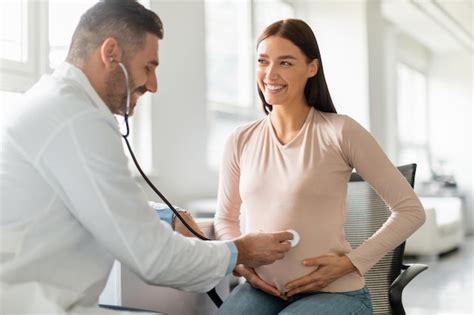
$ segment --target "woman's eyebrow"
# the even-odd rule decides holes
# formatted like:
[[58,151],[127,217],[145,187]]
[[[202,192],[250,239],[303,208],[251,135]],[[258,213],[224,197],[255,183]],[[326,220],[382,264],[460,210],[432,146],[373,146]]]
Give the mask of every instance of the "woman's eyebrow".
[[[291,55],[281,55],[283,56],[279,56],[277,59],[281,60],[284,59],[295,59],[297,58]],[[259,57],[268,58],[270,57],[266,54],[259,54]]]

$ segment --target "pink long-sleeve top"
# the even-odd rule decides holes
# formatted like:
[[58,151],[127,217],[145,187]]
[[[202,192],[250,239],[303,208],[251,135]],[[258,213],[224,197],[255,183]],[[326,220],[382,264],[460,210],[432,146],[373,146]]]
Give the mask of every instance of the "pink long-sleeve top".
[[[295,138],[283,146],[277,138],[269,116],[238,128],[231,134],[226,143],[219,182],[218,205],[215,221],[216,236],[221,239],[235,238],[241,234],[239,217],[242,203],[245,210],[246,232],[263,231],[269,232],[290,229],[298,231],[301,237],[300,243],[286,254],[285,258],[274,263],[255,269],[260,277],[283,292],[285,284],[313,271],[316,267],[307,267],[302,264],[303,259],[325,255],[346,255],[358,270],[335,280],[322,290],[329,292],[342,292],[360,289],[364,286],[363,274],[389,251],[399,245],[424,222],[425,212],[418,198],[409,184],[387,157],[372,136],[361,126],[348,116],[318,111],[311,108],[301,129]],[[371,237],[354,250],[346,240],[344,230],[346,206],[347,183],[354,168],[368,182],[390,207],[392,214],[383,226]]]

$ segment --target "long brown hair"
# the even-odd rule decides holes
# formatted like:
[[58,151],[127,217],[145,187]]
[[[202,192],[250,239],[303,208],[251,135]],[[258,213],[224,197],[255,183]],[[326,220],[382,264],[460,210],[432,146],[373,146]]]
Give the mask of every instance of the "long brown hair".
[[[301,20],[297,19],[286,19],[275,22],[264,29],[257,42],[257,48],[262,41],[271,36],[278,36],[286,39],[290,41],[300,49],[310,61],[317,59],[319,63],[318,71],[316,75],[308,79],[304,90],[305,98],[309,105],[320,111],[333,113],[337,113],[330,95],[325,78],[323,68],[320,52],[316,38],[308,24]],[[272,111],[272,106],[266,102],[263,93],[257,85],[258,92],[265,112],[267,114]]]

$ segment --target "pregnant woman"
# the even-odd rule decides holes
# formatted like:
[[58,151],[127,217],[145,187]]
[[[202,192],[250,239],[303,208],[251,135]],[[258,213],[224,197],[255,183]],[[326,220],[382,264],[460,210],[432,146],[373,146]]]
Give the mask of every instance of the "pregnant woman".
[[[270,24],[258,38],[256,82],[266,117],[237,128],[227,140],[221,169],[215,225],[216,235],[221,239],[231,239],[240,235],[240,208],[243,203],[246,210],[246,233],[261,231],[296,230],[300,237],[299,244],[288,252],[284,258],[272,264],[254,269],[240,264],[234,270],[235,275],[245,277],[247,281],[236,287],[219,310],[220,314],[372,314],[372,306],[369,293],[364,283],[364,274],[389,251],[398,245],[423,224],[425,216],[422,206],[410,185],[390,161],[371,135],[354,120],[347,116],[336,113],[325,79],[321,57],[315,36],[310,27],[302,20],[288,19]],[[344,235],[347,185],[353,168],[368,182],[390,207],[392,214],[378,231],[357,248],[352,249]]]

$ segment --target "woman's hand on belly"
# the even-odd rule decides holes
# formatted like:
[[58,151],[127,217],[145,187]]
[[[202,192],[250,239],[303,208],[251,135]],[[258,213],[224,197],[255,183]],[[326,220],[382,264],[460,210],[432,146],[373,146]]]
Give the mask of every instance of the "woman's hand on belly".
[[267,293],[280,298],[284,300],[288,300],[286,296],[281,295],[277,288],[271,285],[260,278],[253,268],[247,267],[242,264],[235,266],[234,275],[244,277],[254,288],[259,289]]
[[319,291],[335,280],[343,276],[356,270],[356,268],[347,256],[343,255],[344,256],[322,256],[314,258],[305,259],[303,262],[304,265],[309,267],[313,266],[318,268],[305,276],[287,283],[285,287],[286,288],[288,297],[300,293],[310,293]]

